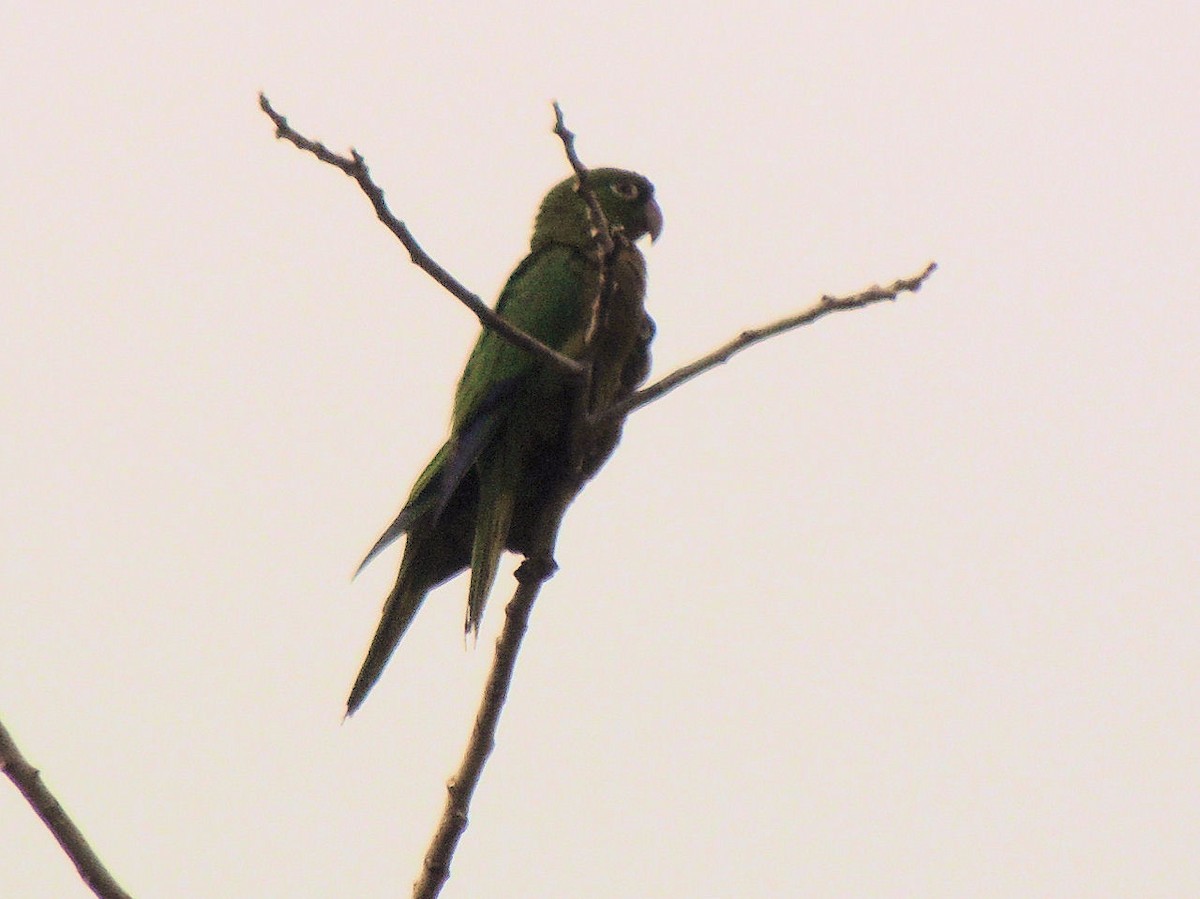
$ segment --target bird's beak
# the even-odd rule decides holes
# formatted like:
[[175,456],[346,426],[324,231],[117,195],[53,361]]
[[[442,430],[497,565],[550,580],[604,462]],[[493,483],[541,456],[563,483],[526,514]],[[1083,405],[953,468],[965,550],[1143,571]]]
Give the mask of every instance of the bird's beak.
[[662,211],[655,199],[651,197],[645,207],[645,214],[647,230],[651,237],[653,243],[658,239],[662,232],[664,220]]

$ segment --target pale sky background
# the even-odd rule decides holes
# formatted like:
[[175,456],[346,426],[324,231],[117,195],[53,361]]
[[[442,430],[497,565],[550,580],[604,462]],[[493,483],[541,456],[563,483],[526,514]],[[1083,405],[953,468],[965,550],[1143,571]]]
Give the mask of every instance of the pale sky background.
[[[437,259],[490,299],[523,253],[539,197],[567,172],[548,103],[561,100],[586,163],[636,168],[656,181],[667,230],[648,256],[659,374],[827,292],[848,292],[941,264],[925,292],[838,316],[755,349],[631,419],[621,450],[572,510],[560,542],[561,571],[542,595],[446,897],[1174,897],[1200,894],[1200,420],[1200,4],[1194,3],[751,3],[734,12],[653,3],[592,5],[329,3],[86,6],[75,3],[8,4],[0,14],[0,467],[0,716],[127,889],[137,897],[407,897],[469,727],[512,580],[504,569],[477,649],[463,651],[464,580],[435,592],[362,712],[343,726],[341,708],[396,567],[393,550],[352,584],[349,576],[444,436],[452,389],[478,324],[413,266],[348,178],[275,139],[255,100],[262,88],[305,134],[364,152],[394,208]],[[7,782],[0,791],[0,897],[88,896],[52,839]]]

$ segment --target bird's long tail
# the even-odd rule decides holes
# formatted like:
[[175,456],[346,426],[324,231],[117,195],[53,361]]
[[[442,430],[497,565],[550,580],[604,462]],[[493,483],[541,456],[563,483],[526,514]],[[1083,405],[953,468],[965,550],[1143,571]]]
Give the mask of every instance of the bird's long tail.
[[365,659],[348,697],[346,718],[355,713],[379,678],[390,657],[409,626],[427,594],[429,587],[415,582],[411,565],[402,565],[396,583],[385,602],[380,622]]

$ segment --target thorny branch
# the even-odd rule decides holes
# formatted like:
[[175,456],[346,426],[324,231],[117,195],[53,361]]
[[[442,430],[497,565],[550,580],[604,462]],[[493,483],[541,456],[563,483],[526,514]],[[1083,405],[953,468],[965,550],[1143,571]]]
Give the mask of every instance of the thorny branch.
[[413,263],[430,275],[434,280],[473,312],[483,325],[497,332],[510,342],[526,350],[566,373],[578,376],[583,372],[583,366],[578,362],[554,350],[506,321],[432,258],[417,242],[405,224],[392,213],[386,203],[383,190],[373,181],[364,157],[352,148],[348,158],[330,151],[323,143],[306,138],[291,127],[286,118],[275,110],[264,93],[259,93],[259,105],[276,126],[276,137],[290,142],[297,147],[314,155],[318,159],[339,169],[354,180],[373,205],[378,217],[407,250]]
[[26,760],[2,723],[0,723],[0,767],[23,795],[74,864],[83,880],[99,899],[131,899],[130,895],[120,887],[93,850],[80,830],[41,779],[39,771]]

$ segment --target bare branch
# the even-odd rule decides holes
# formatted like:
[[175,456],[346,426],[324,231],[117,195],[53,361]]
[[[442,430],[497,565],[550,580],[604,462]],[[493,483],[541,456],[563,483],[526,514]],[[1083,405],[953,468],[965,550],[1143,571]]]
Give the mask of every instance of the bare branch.
[[566,155],[579,180],[579,191],[586,203],[601,259],[607,259],[613,251],[614,245],[607,220],[589,183],[589,172],[577,155],[574,144],[575,134],[566,128],[562,110],[558,102],[554,101],[552,105],[555,113],[555,127],[553,131],[562,141]]
[[356,182],[372,204],[379,219],[396,237],[409,253],[412,262],[428,274],[440,285],[472,311],[484,326],[497,332],[510,342],[566,373],[577,376],[584,370],[581,364],[547,346],[501,317],[424,251],[404,223],[392,213],[386,203],[383,190],[373,181],[364,157],[352,148],[350,157],[342,156],[330,150],[321,142],[310,140],[291,128],[286,119],[273,108],[265,94],[259,93],[260,107],[276,126],[276,137],[288,141],[322,161],[339,169]]
[[754,344],[792,329],[807,325],[832,312],[859,308],[876,302],[895,300],[901,292],[917,292],[937,268],[936,262],[930,262],[920,274],[910,278],[897,280],[887,287],[874,286],[859,293],[844,297],[823,296],[815,305],[801,312],[759,328],[744,331],[732,340],[697,360],[680,368],[604,411],[598,417],[600,423],[621,418],[661,397],[682,384],[727,361],[735,354]]
[[116,882],[62,806],[41,780],[40,773],[23,756],[4,725],[0,722],[0,765],[8,777],[17,787],[75,865],[81,877],[95,895],[104,899],[132,899]]
[[553,554],[559,524],[567,506],[582,485],[582,481],[560,483],[556,499],[542,513],[529,555],[516,571],[518,586],[506,609],[505,623],[496,645],[495,655],[472,731],[458,771],[447,783],[447,798],[442,817],[425,856],[420,876],[414,884],[413,899],[432,899],[439,894],[450,874],[450,864],[457,845],[468,824],[469,806],[485,765],[495,745],[495,734],[513,677],[517,658],[532,609],[542,586],[557,569]]

